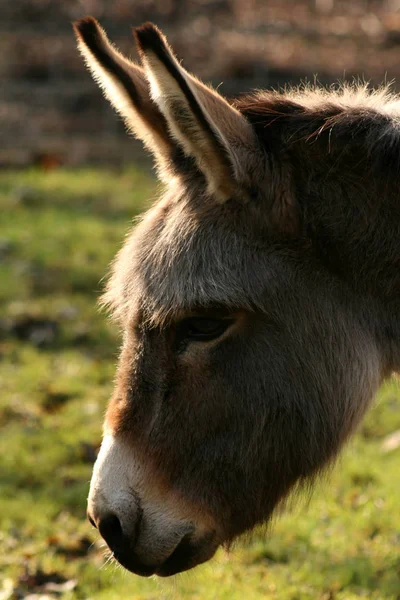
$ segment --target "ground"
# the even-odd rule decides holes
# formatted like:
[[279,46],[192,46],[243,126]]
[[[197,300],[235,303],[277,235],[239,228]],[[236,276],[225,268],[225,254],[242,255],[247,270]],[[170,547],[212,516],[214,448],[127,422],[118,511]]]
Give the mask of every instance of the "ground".
[[361,428],[332,473],[319,486],[315,494],[281,515],[268,533],[259,532],[226,553],[221,551],[211,563],[171,580],[141,579],[125,572],[104,559],[105,551],[97,534],[85,520],[85,506],[93,460],[100,444],[102,415],[111,390],[118,350],[118,331],[95,306],[102,278],[132,219],[156,193],[156,185],[148,173],[134,171],[56,170],[48,171],[0,172],[0,600],[94,599],[99,600],[189,598],[199,600],[240,600],[244,598],[273,600],[400,600],[400,444],[392,434],[400,429],[400,390],[394,381],[384,387]]

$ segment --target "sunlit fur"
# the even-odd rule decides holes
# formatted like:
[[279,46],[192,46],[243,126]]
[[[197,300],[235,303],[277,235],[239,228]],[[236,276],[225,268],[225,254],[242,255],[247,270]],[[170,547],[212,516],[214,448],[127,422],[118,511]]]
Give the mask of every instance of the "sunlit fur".
[[[308,485],[331,463],[362,418],[381,382],[400,366],[400,213],[399,190],[400,152],[400,99],[386,88],[373,92],[364,84],[344,85],[327,90],[307,86],[282,92],[258,92],[230,104],[182,70],[158,29],[149,23],[135,32],[147,80],[146,115],[140,125],[152,129],[151,105],[161,142],[166,191],[128,236],[112,267],[103,300],[124,331],[115,389],[105,420],[106,441],[93,477],[88,510],[99,523],[108,510],[117,515],[125,537],[132,536],[122,562],[135,573],[168,575],[208,559],[218,547],[259,524],[267,522],[292,492]],[[113,67],[113,57],[104,61],[104,42],[93,19],[87,19],[75,25],[81,47],[91,43],[91,67],[110,98],[109,75],[118,79],[119,69]],[[233,324],[220,337],[207,343],[178,339],[179,321],[192,315],[228,315]],[[134,498],[141,512],[128,509]]]

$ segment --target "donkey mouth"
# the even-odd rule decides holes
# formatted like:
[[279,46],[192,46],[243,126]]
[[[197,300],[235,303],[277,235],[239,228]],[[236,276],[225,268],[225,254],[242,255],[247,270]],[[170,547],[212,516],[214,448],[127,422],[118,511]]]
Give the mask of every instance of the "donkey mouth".
[[183,538],[177,547],[170,556],[156,571],[157,576],[167,577],[190,569],[209,560],[215,553],[218,546],[215,542],[215,533],[211,532],[204,537],[199,541],[193,542],[189,536]]
[[132,573],[142,577],[149,577],[155,574],[156,570],[156,567],[150,566],[145,564],[134,555],[128,557],[117,551],[114,551],[113,554],[114,559],[116,559],[119,564],[127,570]]
[[148,577],[155,575],[162,577],[168,577],[186,571],[207,561],[214,555],[218,547],[214,540],[215,536],[214,531],[201,539],[194,542],[189,535],[184,537],[169,557],[162,563],[158,565],[147,565],[134,554],[126,555],[118,550],[113,553],[115,559],[126,569],[132,573],[144,577]]

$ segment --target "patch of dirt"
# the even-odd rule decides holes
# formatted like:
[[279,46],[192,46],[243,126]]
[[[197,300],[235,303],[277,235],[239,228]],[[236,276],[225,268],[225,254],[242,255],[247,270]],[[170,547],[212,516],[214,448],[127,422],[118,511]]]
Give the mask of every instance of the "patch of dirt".
[[74,396],[69,393],[62,390],[59,390],[52,385],[50,384],[42,387],[43,399],[40,405],[44,411],[48,413],[54,413],[58,411],[63,408],[66,403]]
[[22,341],[27,341],[38,347],[45,347],[54,343],[59,332],[59,323],[53,319],[26,314],[15,318],[16,319],[10,321],[4,320],[0,325],[0,327],[11,335]]
[[74,590],[77,585],[77,580],[73,579],[68,579],[59,573],[55,572],[46,572],[39,568],[30,571],[27,566],[18,579],[18,580],[9,585],[11,594],[9,598],[15,600],[39,600],[56,598],[67,592]]

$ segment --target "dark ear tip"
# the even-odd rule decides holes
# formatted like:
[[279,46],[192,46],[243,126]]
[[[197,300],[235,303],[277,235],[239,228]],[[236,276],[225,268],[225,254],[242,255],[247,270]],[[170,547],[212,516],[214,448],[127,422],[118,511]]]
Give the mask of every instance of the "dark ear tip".
[[161,32],[156,25],[150,22],[147,22],[142,25],[138,27],[133,30],[134,35],[139,48],[139,49],[143,50],[150,49],[164,45],[163,36]]
[[94,17],[90,16],[85,17],[80,19],[72,23],[75,34],[79,37],[85,40],[91,37],[95,36],[99,34],[100,27],[98,21]]

